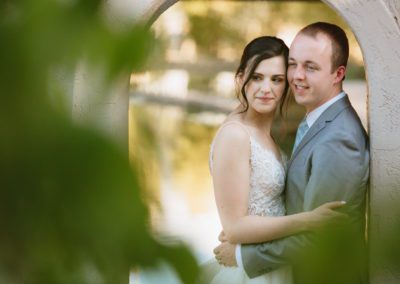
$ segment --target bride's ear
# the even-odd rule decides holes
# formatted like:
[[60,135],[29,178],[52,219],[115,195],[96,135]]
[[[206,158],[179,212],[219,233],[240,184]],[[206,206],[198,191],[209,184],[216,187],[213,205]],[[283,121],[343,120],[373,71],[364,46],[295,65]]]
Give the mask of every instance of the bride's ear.
[[243,80],[242,80],[240,75],[239,74],[234,78],[234,82],[235,92],[237,94],[239,94],[241,89],[242,83]]
[[244,82],[244,73],[240,72],[240,74],[239,72],[235,78],[235,81],[236,87],[240,89]]

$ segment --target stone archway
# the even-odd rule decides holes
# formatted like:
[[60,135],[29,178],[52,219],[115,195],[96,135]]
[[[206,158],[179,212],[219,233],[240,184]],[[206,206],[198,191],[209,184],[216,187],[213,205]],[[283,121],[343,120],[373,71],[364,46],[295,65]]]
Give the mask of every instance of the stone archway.
[[[324,0],[324,2],[333,8],[337,13],[341,15],[352,29],[362,49],[366,71],[368,90],[368,116],[371,154],[370,171],[370,211],[368,223],[370,255],[377,255],[381,245],[384,241],[383,237],[399,223],[400,217],[392,214],[399,212],[396,206],[400,200],[400,191],[398,187],[400,183],[400,132],[396,130],[400,127],[400,100],[397,94],[400,83],[400,51],[395,47],[400,46],[400,3],[396,1],[385,0],[377,1],[330,1]],[[370,283],[394,283],[400,280],[400,272],[388,262],[383,265],[371,257],[369,261],[370,267]]]
[[[400,128],[400,96],[396,95],[400,87],[400,28],[400,3],[396,0],[355,1],[341,0],[321,0],[342,16],[347,23],[352,29],[362,49],[368,82],[368,113],[371,156],[371,173],[369,231],[371,253],[378,251],[383,235],[400,221],[400,215],[394,216],[391,208],[395,208],[400,202],[400,191],[398,187],[400,183]],[[150,26],[164,11],[180,0],[140,0],[126,5],[133,11],[135,21],[145,22]],[[128,115],[126,107],[128,100],[128,92],[125,88],[116,90],[117,95],[112,99],[113,103],[108,105],[103,111],[104,115],[115,121],[127,120]],[[390,264],[380,265],[376,263],[374,259],[370,259],[370,283],[394,283],[400,279],[400,272],[395,270]],[[73,106],[76,110],[74,116],[78,117],[82,116],[79,103]],[[128,0],[111,0],[116,3],[132,2]],[[74,91],[74,98],[79,98],[84,95]],[[122,139],[126,139],[126,133],[119,134]],[[124,109],[116,114],[115,109]],[[75,83],[75,87],[79,87],[80,83]],[[125,127],[120,132],[128,131]],[[121,84],[126,86],[126,81]]]
[[[369,220],[370,246],[372,252],[378,249],[382,234],[398,222],[400,216],[393,216],[391,210],[383,211],[379,208],[386,208],[390,205],[395,206],[400,200],[400,190],[396,189],[400,182],[400,132],[396,131],[400,126],[400,99],[397,93],[400,88],[400,51],[394,47],[400,46],[400,3],[395,0],[365,1],[322,0],[329,6],[342,16],[352,29],[362,49],[368,82],[368,111],[371,157],[370,216]],[[149,0],[145,3],[142,2],[142,20],[146,20],[150,26],[164,11],[179,0]],[[372,258],[370,264],[371,283],[385,283],[394,282],[400,278],[398,272],[391,267],[377,265]]]

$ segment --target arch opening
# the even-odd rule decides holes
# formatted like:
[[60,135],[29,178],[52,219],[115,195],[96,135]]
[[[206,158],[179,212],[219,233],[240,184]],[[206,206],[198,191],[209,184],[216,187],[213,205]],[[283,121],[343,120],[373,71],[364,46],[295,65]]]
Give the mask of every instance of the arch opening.
[[[400,171],[396,165],[400,162],[399,146],[400,136],[394,130],[400,123],[399,115],[396,106],[400,105],[396,93],[399,87],[399,82],[395,78],[394,74],[400,74],[400,56],[393,46],[400,46],[399,30],[395,20],[399,14],[399,8],[390,1],[375,1],[375,3],[363,3],[359,1],[352,3],[348,1],[332,1],[324,0],[323,2],[337,13],[348,24],[360,45],[362,50],[362,57],[365,63],[368,94],[368,115],[366,111],[364,124],[369,130],[371,142],[371,192],[370,196],[371,210],[369,221],[369,235],[371,247],[371,251],[374,251],[374,243],[379,243],[380,237],[377,233],[377,227],[389,227],[399,220],[398,214],[394,216],[381,210],[384,206],[400,201],[400,195],[396,187],[400,182]],[[382,266],[371,261],[371,283],[378,283],[383,279],[399,279],[396,270],[388,266]],[[147,16],[149,26],[156,22],[157,18],[171,7],[182,1],[153,1]],[[362,16],[366,14],[375,16],[376,21],[369,21]],[[178,73],[176,78],[183,78],[186,76]],[[384,166],[389,167],[385,174],[383,170]]]

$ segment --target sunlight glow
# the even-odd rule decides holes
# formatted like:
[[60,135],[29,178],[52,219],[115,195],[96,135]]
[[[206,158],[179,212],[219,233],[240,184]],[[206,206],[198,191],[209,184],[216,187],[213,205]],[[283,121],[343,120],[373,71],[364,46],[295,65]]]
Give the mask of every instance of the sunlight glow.
[[235,74],[234,72],[222,71],[217,74],[214,81],[214,86],[215,92],[219,95],[226,97],[233,97],[235,94],[235,87],[234,78]]

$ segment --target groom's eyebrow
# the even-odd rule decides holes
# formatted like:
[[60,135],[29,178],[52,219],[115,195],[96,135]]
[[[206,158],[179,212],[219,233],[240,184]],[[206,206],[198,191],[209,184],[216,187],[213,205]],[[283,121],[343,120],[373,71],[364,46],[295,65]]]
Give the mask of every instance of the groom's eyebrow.
[[320,66],[317,62],[309,60],[308,60],[303,64],[307,65],[311,65],[319,67]]
[[311,60],[307,60],[306,59],[305,64],[317,64],[317,63]]
[[[302,63],[306,65],[308,64],[311,64],[319,66],[320,65],[316,62],[311,60],[306,60],[306,61]],[[289,57],[288,61],[293,61],[297,62],[296,59],[295,59],[291,57]]]

